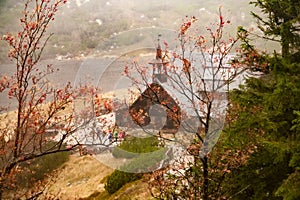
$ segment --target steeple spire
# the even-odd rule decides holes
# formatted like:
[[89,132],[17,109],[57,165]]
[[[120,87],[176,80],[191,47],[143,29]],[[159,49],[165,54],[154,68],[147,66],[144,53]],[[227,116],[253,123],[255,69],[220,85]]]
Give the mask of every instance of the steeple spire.
[[159,58],[161,61],[162,57],[162,51],[160,43],[160,40],[161,34],[158,34],[157,43],[157,48],[156,57],[157,61]]
[[159,83],[160,82],[162,83],[167,82],[167,71],[166,67],[168,63],[168,61],[166,61],[163,59],[162,50],[160,43],[160,40],[161,34],[158,34],[157,42],[156,55],[155,59],[151,62],[148,64],[151,64],[153,67],[153,80],[151,80],[155,83]]

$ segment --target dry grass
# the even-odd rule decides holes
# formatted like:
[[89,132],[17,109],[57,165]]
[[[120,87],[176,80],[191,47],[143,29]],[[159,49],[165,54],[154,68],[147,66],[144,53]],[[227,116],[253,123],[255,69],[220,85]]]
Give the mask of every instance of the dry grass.
[[105,183],[104,179],[114,171],[110,168],[104,165],[93,157],[88,155],[87,156],[71,155],[70,160],[63,165],[58,172],[58,176],[53,184],[49,187],[47,191],[47,195],[62,200],[76,199],[89,197],[91,195],[96,192],[103,192]]
[[[115,170],[106,166],[92,156],[87,155],[87,156],[72,155],[69,161],[64,164],[58,171],[58,175],[53,184],[47,188],[47,196],[53,199],[67,200],[72,199],[84,199],[111,200],[116,200],[114,199],[123,200],[148,200],[153,199],[150,194],[147,188],[147,183],[142,180],[140,180],[127,184],[114,194],[110,195],[105,191],[104,187],[106,180],[107,176],[111,174]],[[117,160],[114,161],[118,162]]]
[[[109,155],[104,154],[97,156],[97,159],[90,155],[82,156],[75,154],[70,156],[70,160],[68,161],[56,171],[54,182],[45,190],[45,196],[51,199],[69,200],[70,199],[103,199],[107,200],[112,199],[119,199],[123,200],[132,199],[150,199],[150,195],[147,189],[147,184],[140,180],[126,185],[113,195],[108,195],[104,188],[107,176],[115,170],[103,164],[103,163],[107,163],[108,165],[116,167],[125,163],[125,159],[117,159]],[[12,127],[16,120],[16,111],[11,111],[0,115],[0,129],[7,129],[9,123]],[[115,98],[131,100],[127,90],[118,90],[110,93],[103,94],[103,97],[108,98]],[[65,110],[60,112],[58,115],[63,116],[72,113],[73,104],[70,104]],[[43,109],[47,109],[47,104],[43,104]],[[101,163],[99,160],[106,161]],[[118,163],[117,165],[113,163]]]

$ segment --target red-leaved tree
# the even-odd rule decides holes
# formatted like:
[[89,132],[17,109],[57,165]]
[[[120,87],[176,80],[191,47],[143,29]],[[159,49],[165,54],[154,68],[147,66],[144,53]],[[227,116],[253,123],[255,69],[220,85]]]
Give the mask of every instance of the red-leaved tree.
[[[15,66],[14,74],[11,76],[2,76],[0,79],[0,93],[7,93],[9,101],[14,102],[10,108],[1,108],[0,147],[0,198],[9,190],[18,191],[17,178],[18,174],[22,173],[22,164],[47,155],[61,152],[70,151],[80,144],[79,143],[69,146],[65,145],[65,141],[67,137],[76,131],[79,125],[73,122],[72,102],[76,95],[70,83],[66,83],[62,88],[56,88],[48,81],[47,76],[55,71],[51,64],[42,67],[39,63],[43,51],[48,41],[53,34],[47,34],[48,28],[59,8],[66,3],[66,0],[25,0],[25,5],[20,22],[21,27],[20,31],[15,34],[6,34],[0,38],[8,43],[9,48],[9,52],[8,56]],[[61,137],[57,140],[52,140],[59,129],[62,133]]]
[[[220,10],[217,23],[206,29],[208,34],[202,36],[196,26],[199,21],[194,17],[187,17],[180,29],[178,35],[178,44],[177,49],[170,51],[166,42],[164,52],[159,44],[155,61],[151,62],[153,69],[136,62],[126,67],[125,74],[142,93],[140,98],[145,103],[147,98],[154,104],[158,104],[163,107],[167,113],[171,112],[175,114],[168,114],[173,120],[175,125],[180,126],[178,130],[168,131],[168,126],[155,135],[165,141],[165,145],[170,145],[173,150],[173,160],[168,166],[153,172],[149,179],[149,185],[152,195],[160,199],[218,199],[222,198],[220,190],[225,174],[230,172],[231,168],[239,166],[247,156],[248,151],[231,152],[224,149],[218,153],[214,153],[214,147],[217,143],[225,121],[228,101],[227,96],[228,91],[242,82],[242,75],[247,69],[246,65],[238,61],[238,54],[241,50],[235,47],[242,35],[232,36],[224,34],[224,27],[231,22],[224,19]],[[150,121],[147,106],[144,111],[142,107],[134,108],[138,101],[132,107],[132,117],[135,122],[142,126]],[[170,95],[182,109],[180,114],[174,103],[167,102]],[[148,95],[145,91],[150,90],[152,95]],[[167,91],[165,97],[161,91]],[[136,116],[147,120],[138,120]]]

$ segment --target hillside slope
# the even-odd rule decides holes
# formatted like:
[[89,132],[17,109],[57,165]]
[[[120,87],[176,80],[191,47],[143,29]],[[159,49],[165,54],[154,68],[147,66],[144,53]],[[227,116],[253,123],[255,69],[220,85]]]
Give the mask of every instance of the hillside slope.
[[[80,156],[77,154],[73,154],[75,155],[71,155],[70,160],[63,165],[57,172],[57,176],[55,180],[46,190],[45,198],[65,200],[76,199],[87,199],[108,200],[112,200],[116,199],[121,200],[142,199],[144,200],[152,198],[147,188],[147,183],[143,182],[143,180],[139,180],[125,185],[119,191],[112,195],[110,195],[106,192],[104,188],[106,177],[112,173],[115,169],[110,168],[103,164],[92,156],[88,155],[84,156]],[[123,162],[116,159],[115,162]]]
[[58,175],[55,181],[47,190],[47,196],[52,198],[56,198],[62,200],[76,199],[88,197],[89,196],[96,192],[103,192],[104,190],[105,177],[112,173],[114,170],[106,166],[91,156],[90,155],[82,156],[76,154],[71,156],[69,161],[64,164],[58,171]]

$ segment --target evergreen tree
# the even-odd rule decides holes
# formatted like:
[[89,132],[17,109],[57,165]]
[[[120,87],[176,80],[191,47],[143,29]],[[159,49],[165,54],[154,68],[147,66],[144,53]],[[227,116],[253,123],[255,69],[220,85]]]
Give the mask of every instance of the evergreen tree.
[[[236,199],[281,199],[279,196],[287,197],[291,195],[299,197],[300,193],[296,190],[292,191],[288,189],[292,186],[297,188],[295,184],[299,184],[295,180],[299,179],[299,165],[297,159],[299,162],[299,133],[298,124],[295,124],[299,118],[296,114],[300,107],[300,78],[299,74],[300,66],[298,63],[290,63],[283,59],[273,58],[270,62],[271,72],[268,74],[263,75],[259,78],[250,78],[241,90],[237,90],[232,93],[231,97],[234,108],[232,114],[238,114],[238,119],[229,127],[229,138],[232,140],[242,140],[241,144],[253,143],[258,147],[255,153],[252,154],[246,165],[231,173],[231,179],[230,190],[234,192],[230,195],[235,195]],[[297,192],[297,194],[290,194],[290,192]],[[288,200],[294,198],[284,198]],[[240,146],[237,148],[244,148]]]
[[300,28],[299,24],[300,20],[300,2],[297,0],[257,0],[250,3],[260,8],[262,12],[266,16],[261,16],[253,12],[252,11],[252,15],[258,20],[258,26],[263,32],[265,36],[264,37],[280,42],[282,47],[282,57],[288,56],[291,51],[298,51],[300,42],[299,34]]
[[[243,167],[233,170],[227,180],[228,186],[224,189],[230,199],[286,199],[291,200],[300,198],[300,175],[299,170],[300,162],[300,139],[299,135],[300,127],[299,113],[300,107],[300,57],[298,44],[300,43],[299,20],[299,11],[300,5],[298,1],[290,0],[286,1],[276,0],[258,0],[252,3],[261,8],[262,11],[267,14],[266,18],[261,17],[253,13],[259,22],[259,26],[264,33],[265,38],[275,38],[279,36],[282,49],[282,55],[274,54],[264,58],[268,66],[268,70],[258,78],[249,78],[244,86],[239,89],[232,92],[231,97],[231,115],[235,116],[233,122],[227,130],[227,138],[223,142],[232,142],[233,148],[240,148],[250,143],[257,147],[256,151],[252,153]],[[248,53],[253,50],[253,46],[244,44]]]

